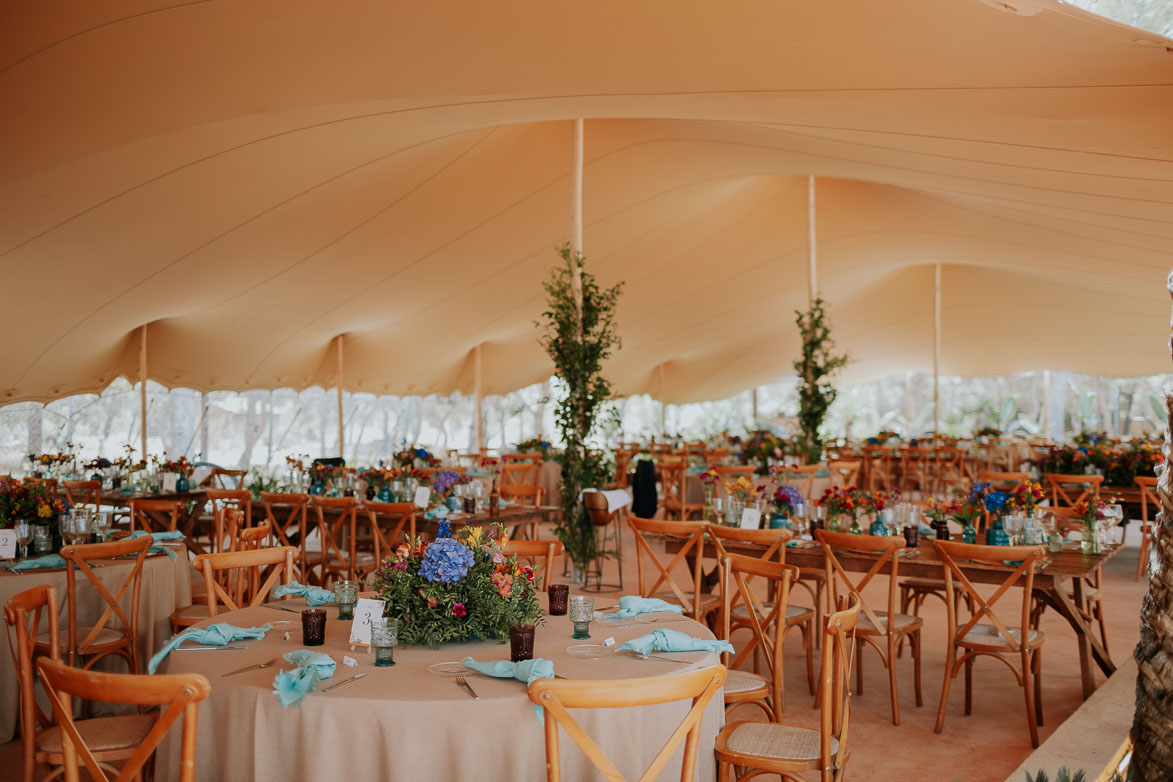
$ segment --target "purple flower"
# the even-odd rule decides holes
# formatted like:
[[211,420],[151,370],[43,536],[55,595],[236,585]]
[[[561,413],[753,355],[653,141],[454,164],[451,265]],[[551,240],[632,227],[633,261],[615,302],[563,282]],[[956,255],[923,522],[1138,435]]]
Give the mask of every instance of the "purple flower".
[[420,575],[431,582],[454,583],[464,578],[474,564],[474,555],[470,549],[453,538],[440,538],[427,547],[419,571]]
[[442,470],[436,476],[434,482],[434,488],[437,493],[444,495],[454,486],[460,482],[460,475],[454,471],[448,470]]
[[788,485],[780,487],[775,493],[774,500],[776,505],[788,505],[793,508],[800,504],[803,504],[803,496],[797,489]]

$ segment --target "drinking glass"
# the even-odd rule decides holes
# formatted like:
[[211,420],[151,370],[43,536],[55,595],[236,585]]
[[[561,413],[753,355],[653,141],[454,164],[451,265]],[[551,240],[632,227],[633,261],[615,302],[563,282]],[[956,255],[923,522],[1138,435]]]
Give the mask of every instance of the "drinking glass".
[[110,525],[110,520],[111,514],[107,511],[100,511],[95,514],[93,525],[96,537],[99,542],[105,542],[107,531]]
[[319,646],[324,644],[326,620],[326,610],[321,608],[311,608],[301,611],[303,646]]
[[34,538],[34,547],[37,554],[46,554],[51,552],[53,546],[52,531],[50,527],[45,525],[36,525],[33,530]]
[[31,525],[26,522],[18,522],[14,527],[17,537],[17,541],[21,548],[21,558],[27,558],[28,554],[28,545],[32,540],[32,530]]
[[574,628],[572,639],[590,639],[589,626],[594,617],[594,599],[581,595],[570,596],[568,610],[569,616]]
[[371,640],[375,655],[374,666],[379,667],[389,667],[395,665],[393,657],[394,648],[397,644],[397,619],[382,617],[377,617],[371,619]]
[[1011,545],[1017,545],[1023,529],[1024,518],[1019,512],[1015,511],[1006,516],[1004,525],[1005,529],[1011,540]]
[[71,521],[71,526],[70,531],[73,544],[84,543],[86,542],[91,531],[91,514],[89,510],[85,508],[77,509]]
[[334,592],[339,611],[338,616],[340,620],[354,619],[354,609],[357,599],[357,583],[350,580],[337,580],[334,585]]
[[513,626],[509,628],[509,632],[511,652],[511,662],[517,662],[533,659],[535,632],[535,626],[530,624]]
[[549,614],[553,616],[567,615],[568,605],[568,595],[569,585],[565,584],[551,584],[548,591],[549,605]]

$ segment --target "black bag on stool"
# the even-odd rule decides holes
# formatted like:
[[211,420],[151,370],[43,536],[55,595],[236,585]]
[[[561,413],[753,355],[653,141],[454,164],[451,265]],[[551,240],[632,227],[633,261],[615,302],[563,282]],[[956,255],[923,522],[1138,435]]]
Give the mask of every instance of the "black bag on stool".
[[632,484],[633,496],[632,513],[639,518],[649,519],[654,517],[658,503],[654,462],[645,459],[637,462],[635,473]]

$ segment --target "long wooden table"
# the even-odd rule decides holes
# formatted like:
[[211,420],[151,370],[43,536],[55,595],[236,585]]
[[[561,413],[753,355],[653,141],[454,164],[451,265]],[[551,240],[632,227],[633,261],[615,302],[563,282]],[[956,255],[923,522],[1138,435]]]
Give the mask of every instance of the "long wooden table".
[[[1087,595],[1084,579],[1118,553],[1122,546],[1111,546],[1099,555],[1083,555],[1078,543],[1067,542],[1062,552],[1048,553],[1034,575],[1033,591],[1068,621],[1076,635],[1080,658],[1083,695],[1086,700],[1096,688],[1091,664],[1093,660],[1108,677],[1117,670],[1107,650],[1084,617]],[[898,570],[899,576],[943,579],[945,566],[929,539],[921,535],[918,547],[900,555]],[[1012,566],[998,566],[970,561],[957,563],[968,579],[975,584],[1001,584],[1013,570]],[[824,554],[815,541],[800,541],[800,546],[786,549],[785,562],[802,568],[824,568]],[[865,552],[837,550],[836,555],[845,570],[866,573],[876,562],[876,556]],[[731,551],[737,549],[748,555],[760,554],[765,547],[723,541],[723,545]],[[668,541],[669,551],[679,550],[679,545]],[[1071,581],[1071,594],[1066,588]]]

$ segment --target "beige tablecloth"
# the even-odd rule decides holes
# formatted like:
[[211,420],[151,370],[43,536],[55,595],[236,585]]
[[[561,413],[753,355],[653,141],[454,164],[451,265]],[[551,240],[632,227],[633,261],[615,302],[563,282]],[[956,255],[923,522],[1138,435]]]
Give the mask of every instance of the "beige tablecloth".
[[[284,782],[336,780],[537,780],[545,778],[544,734],[522,682],[470,673],[467,678],[481,698],[475,701],[451,679],[429,674],[428,665],[471,657],[484,661],[509,658],[508,644],[482,643],[446,646],[434,651],[424,647],[397,647],[395,667],[375,668],[365,651],[348,652],[349,623],[336,620],[336,609],[329,607],[326,645],[318,648],[339,663],[333,682],[363,671],[367,677],[329,693],[311,693],[300,705],[283,710],[272,690],[274,670],[256,670],[224,680],[222,674],[302,647],[299,617],[280,610],[255,606],[217,618],[239,626],[275,625],[264,641],[249,641],[247,651],[173,653],[159,672],[201,672],[212,682],[212,694],[199,708],[196,757],[197,780],[280,780]],[[697,652],[674,655],[695,661],[688,665],[621,655],[589,660],[568,655],[567,648],[578,643],[597,643],[611,635],[618,644],[651,631],[657,624],[638,624],[623,628],[592,626],[590,642],[573,641],[567,617],[551,617],[537,629],[535,656],[554,660],[556,673],[569,678],[606,679],[665,675],[718,663],[717,654]],[[687,711],[688,705],[674,703],[653,707],[607,710],[572,710],[575,717],[627,778],[638,778]],[[714,779],[713,743],[724,721],[721,693],[708,706],[702,726],[696,780]],[[560,741],[564,780],[598,780],[600,776],[564,732]],[[172,730],[159,752],[156,774],[161,781],[177,778],[179,727]],[[689,620],[665,625],[703,639],[713,637],[704,626]],[[357,669],[342,665],[344,654],[358,659]],[[680,769],[680,751],[667,768]],[[292,640],[281,640],[287,629]]]
[[[138,650],[143,670],[150,656],[170,635],[170,615],[177,608],[191,603],[190,568],[182,549],[174,562],[164,555],[150,556],[144,562],[140,599],[139,636]],[[66,592],[66,574],[64,570],[23,572],[18,575],[0,567],[0,606],[16,594],[38,585],[49,584],[57,588],[61,613],[60,624],[63,636],[67,625]],[[6,649],[0,652],[0,743],[9,741],[14,737],[18,721],[19,695],[18,679],[11,654]],[[97,620],[106,605],[95,589],[79,574],[78,579],[79,602],[78,622],[83,625]],[[126,560],[104,560],[102,568],[93,571],[111,593],[115,593],[134,565]],[[126,673],[124,661],[118,660],[111,663],[111,670]],[[131,610],[129,589],[123,605],[126,611]]]

